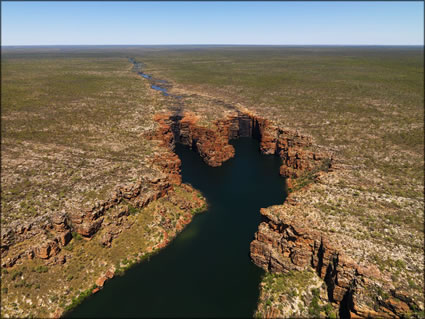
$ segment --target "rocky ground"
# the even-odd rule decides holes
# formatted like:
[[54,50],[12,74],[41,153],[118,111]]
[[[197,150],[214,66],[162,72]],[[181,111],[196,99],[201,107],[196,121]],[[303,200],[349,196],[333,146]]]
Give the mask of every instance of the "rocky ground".
[[[285,163],[288,154],[279,139],[292,132],[311,141],[300,146],[301,150],[328,153],[332,163],[327,173],[309,167],[299,174],[285,168],[280,172],[292,178],[289,182],[292,193],[287,204],[264,211],[269,221],[276,229],[266,227],[267,221],[261,225],[252,246],[251,255],[256,263],[269,271],[285,274],[295,268],[299,270],[312,269],[331,287],[328,298],[335,308],[340,308],[341,299],[350,297],[354,304],[348,309],[353,316],[366,316],[423,315],[424,301],[423,291],[424,205],[423,184],[423,49],[395,48],[391,49],[301,48],[215,49],[211,48],[192,54],[179,50],[143,55],[148,71],[157,76],[166,77],[173,85],[172,94],[190,96],[191,103],[186,108],[208,111],[206,117],[211,117],[215,105],[246,110],[272,121],[272,131],[264,144],[277,139],[285,154],[278,150]],[[326,271],[314,261],[314,249],[294,239],[289,249],[285,247],[284,230],[296,222],[305,232],[319,236],[311,239],[310,246],[317,240],[325,240],[333,247],[330,259],[337,258],[331,268],[340,269],[326,279]],[[272,317],[286,317],[292,314],[261,298],[257,315],[264,316],[272,312]],[[263,147],[262,152],[277,153],[273,141],[269,147]],[[347,262],[337,262],[341,253],[348,258]],[[368,286],[368,280],[377,284]]]
[[31,52],[23,56],[7,52],[2,60],[2,150],[1,291],[2,295],[1,310],[3,317],[34,316],[38,317],[57,316],[75,306],[86,296],[97,291],[105,281],[165,246],[191,220],[193,215],[204,210],[206,204],[201,194],[187,185],[181,184],[180,161],[162,141],[151,137],[158,127],[153,116],[161,105],[160,98],[152,92],[148,84],[133,72],[127,58],[100,58],[96,55],[80,57],[71,53],[53,54],[46,52],[39,55]]
[[261,318],[273,318],[280,317],[284,314],[291,318],[326,317],[331,318],[335,318],[339,315],[338,309],[329,302],[325,283],[315,272],[307,270],[305,271],[293,271],[286,274],[281,274],[267,273],[263,279],[260,287],[261,293],[257,310],[254,317]]
[[[286,48],[175,50],[145,48],[106,52],[46,52],[37,56],[11,52],[2,59],[2,295],[2,314],[11,316],[59,314],[96,290],[108,278],[167,242],[205,203],[196,191],[180,183],[178,158],[171,151],[176,140],[195,149],[208,165],[217,166],[235,154],[228,140],[239,136],[252,136],[261,139],[261,152],[282,157],[281,175],[287,176],[291,194],[285,204],[263,209],[264,218],[251,246],[251,257],[256,264],[270,272],[264,277],[256,317],[319,316],[421,316],[424,307],[423,288],[423,50],[370,51],[334,49],[315,50]],[[168,97],[150,89],[150,82],[133,71],[128,55],[143,63],[143,70],[155,79],[167,79]],[[142,230],[145,239],[141,243],[132,238],[132,228]],[[89,261],[93,267],[89,272],[79,272]],[[63,265],[70,271],[59,273]],[[58,281],[42,280],[54,277]],[[65,292],[57,287],[68,287]]]

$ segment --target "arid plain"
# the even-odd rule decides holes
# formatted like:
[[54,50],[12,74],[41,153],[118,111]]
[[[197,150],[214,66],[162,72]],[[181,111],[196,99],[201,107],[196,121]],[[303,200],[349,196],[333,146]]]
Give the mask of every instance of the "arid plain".
[[[267,271],[260,285],[260,296],[255,317],[337,317],[341,316],[422,317],[424,309],[424,136],[423,47],[217,47],[211,46],[115,47],[94,47],[2,48],[2,121],[1,308],[3,317],[42,316],[59,316],[102,287],[105,281],[159,251],[190,222],[194,215],[205,210],[207,203],[201,192],[180,182],[180,159],[173,152],[174,143],[179,142],[195,149],[209,166],[218,166],[235,155],[229,140],[247,134],[260,140],[261,152],[282,157],[280,174],[286,177],[290,194],[284,204],[261,209],[264,218],[252,240],[250,255],[254,263]],[[170,95],[152,89],[151,85],[162,85]],[[143,78],[138,72],[151,75],[150,79]]]

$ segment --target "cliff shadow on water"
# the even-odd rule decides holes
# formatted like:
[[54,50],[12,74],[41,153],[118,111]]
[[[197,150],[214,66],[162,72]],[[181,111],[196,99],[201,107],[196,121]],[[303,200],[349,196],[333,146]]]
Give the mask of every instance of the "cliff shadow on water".
[[182,160],[182,179],[184,183],[189,183],[202,192],[208,203],[207,211],[196,216],[193,220],[171,243],[148,261],[142,263],[129,270],[125,275],[109,281],[101,291],[89,298],[68,315],[71,317],[252,317],[255,310],[259,294],[259,285],[263,270],[253,264],[249,255],[250,244],[261,220],[260,208],[283,203],[286,197],[285,179],[279,176],[280,158],[272,155],[262,155],[259,150],[259,141],[249,136],[255,136],[255,125],[250,125],[243,118],[240,122],[239,138],[230,142],[236,150],[236,156],[225,162],[219,168],[206,165],[198,154],[186,146],[176,143],[175,152]]

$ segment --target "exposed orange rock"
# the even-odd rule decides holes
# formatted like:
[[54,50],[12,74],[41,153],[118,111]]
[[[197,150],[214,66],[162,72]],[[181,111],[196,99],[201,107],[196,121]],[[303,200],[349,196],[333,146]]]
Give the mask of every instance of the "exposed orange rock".
[[59,308],[51,315],[51,317],[56,319],[61,317],[63,313],[63,309]]
[[[196,149],[204,161],[211,166],[219,166],[225,161],[234,156],[234,148],[229,143],[229,137],[230,119],[224,120],[219,120],[214,122],[212,128],[209,128],[198,125],[198,117],[191,113],[186,113],[181,117],[174,116],[170,113],[155,115],[154,119],[158,122],[158,128],[156,134],[152,137],[161,141],[163,145],[173,149],[176,140],[183,144]],[[165,172],[170,174],[170,170],[166,169]],[[173,159],[173,155],[169,155],[169,159]]]
[[105,277],[110,279],[114,278],[115,272],[113,269],[109,269],[105,274]]
[[80,224],[76,224],[74,227],[75,231],[81,235],[85,237],[92,237],[100,228],[102,224],[103,220],[103,217],[99,219],[94,221],[86,221]]
[[66,246],[71,239],[72,239],[72,235],[70,230],[66,230],[66,231],[59,233],[59,235],[58,237],[60,242],[62,246]]
[[[312,267],[325,282],[328,288],[328,297],[330,301],[339,304],[343,307],[347,307],[354,317],[375,317],[388,318],[401,317],[415,307],[412,301],[400,296],[396,291],[391,290],[391,286],[374,266],[366,267],[360,266],[353,260],[344,254],[341,249],[332,245],[324,234],[311,228],[293,216],[289,217],[282,211],[291,203],[286,203],[282,206],[274,206],[261,210],[261,214],[265,217],[265,221],[261,223],[250,246],[251,257],[255,264],[268,271],[279,273],[285,273],[292,270],[302,271]],[[378,286],[388,292],[389,298],[380,302],[376,302],[376,290]],[[371,309],[370,303],[374,305]],[[368,291],[369,295],[364,293]]]
[[[98,200],[92,207],[67,213],[68,212],[58,212],[51,215],[47,214],[39,217],[23,225],[18,223],[13,224],[1,234],[1,247],[2,267],[12,267],[17,263],[21,263],[20,258],[27,258],[31,259],[35,257],[43,259],[48,259],[58,254],[62,247],[67,245],[72,238],[72,232],[76,232],[86,239],[92,238],[103,226],[104,215],[112,208],[121,203],[124,199],[131,202],[135,207],[142,208],[152,201],[157,199],[166,195],[171,188],[173,183],[177,184],[181,183],[180,171],[180,161],[176,155],[170,151],[173,156],[174,162],[164,167],[169,167],[171,174],[162,174],[158,176],[145,175],[140,181],[125,186],[119,185],[113,193],[110,198],[102,202]],[[29,240],[29,245],[15,245]],[[126,212],[114,215],[117,220]],[[109,244],[117,234],[114,234],[110,239]]]
[[267,310],[268,311],[264,314],[264,318],[269,319],[277,318],[281,317],[280,315],[280,311],[278,309],[271,307],[271,308]]
[[161,167],[161,170],[168,175],[168,178],[172,184],[181,185],[181,177],[180,173],[181,161],[177,155],[169,150],[167,150],[155,156],[155,164]]
[[[176,116],[169,112],[156,115],[155,119],[158,123],[158,128],[153,138],[160,140],[162,144],[172,150],[175,142],[179,142],[197,151],[203,160],[210,166],[219,166],[224,162],[234,156],[235,152],[233,146],[229,144],[229,139],[250,136],[260,139],[260,151],[265,154],[275,154],[281,157],[283,162],[280,172],[282,176],[297,178],[305,171],[311,170],[321,165],[323,160],[330,157],[326,154],[304,150],[311,145],[311,138],[300,134],[296,131],[281,129],[270,121],[247,111],[240,111],[230,114],[223,119],[215,120],[210,127],[205,127],[198,124],[199,118],[188,112],[184,113],[180,116]],[[164,164],[164,171],[170,174],[177,171],[177,165]],[[170,153],[164,163],[176,161]]]
[[283,163],[280,169],[280,174],[286,177],[295,178],[300,176],[305,171],[311,170],[322,163],[320,162],[329,157],[329,155],[311,151],[304,149],[312,145],[311,138],[308,136],[302,135],[293,130],[283,129],[275,125],[270,121],[260,117],[252,113],[246,113],[252,118],[253,124],[253,132],[257,131],[261,138],[260,149],[263,154],[274,154],[279,155],[282,159]]
[[60,250],[60,249],[57,242],[53,240],[49,240],[42,242],[39,246],[35,247],[34,252],[35,252],[35,256],[40,258],[43,259],[47,259],[53,256],[57,255]]
[[92,291],[93,294],[98,293],[96,292],[100,291],[100,288],[96,287],[98,288],[94,288]]
[[105,282],[108,280],[108,277],[104,276],[99,277],[96,281],[97,282],[95,282],[98,287],[103,287]]

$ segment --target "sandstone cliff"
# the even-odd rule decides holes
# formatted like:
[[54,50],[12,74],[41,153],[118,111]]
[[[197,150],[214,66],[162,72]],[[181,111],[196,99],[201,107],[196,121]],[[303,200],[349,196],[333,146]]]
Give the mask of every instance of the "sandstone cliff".
[[[292,216],[286,212],[289,206],[298,205],[289,197],[283,206],[274,206],[260,210],[265,220],[260,225],[250,248],[251,257],[255,264],[267,271],[275,273],[287,273],[291,271],[304,271],[312,269],[324,280],[327,288],[327,296],[329,301],[338,305],[340,314],[353,317],[374,317],[391,318],[402,317],[420,308],[405,292],[396,290],[389,279],[383,276],[375,266],[364,267],[359,265],[345,254],[341,249],[332,245],[326,235],[314,230],[301,216]],[[274,309],[276,317],[282,317],[286,315]]]
[[229,140],[241,137],[252,137],[260,140],[260,149],[263,154],[276,154],[282,159],[282,165],[280,171],[281,175],[290,178],[295,178],[300,176],[304,173],[318,168],[323,169],[329,169],[331,162],[331,158],[329,154],[308,149],[312,146],[310,137],[301,135],[296,131],[279,128],[270,121],[244,109],[236,111],[229,112],[221,119],[215,120],[209,128],[199,124],[199,117],[189,112],[176,116],[170,112],[156,115],[155,119],[158,124],[158,129],[153,138],[160,139],[172,150],[176,141],[197,151],[206,164],[213,166],[219,166],[224,162],[235,155],[233,146],[229,144]]
[[[355,317],[402,317],[416,312],[420,307],[406,292],[397,290],[391,283],[390,279],[384,275],[374,266],[361,266],[345,254],[343,249],[332,243],[330,238],[296,218],[288,216],[285,211],[288,205],[297,205],[296,201],[290,196],[284,205],[262,209],[261,213],[265,219],[260,225],[251,246],[251,257],[254,263],[266,270],[275,273],[287,273],[291,271],[305,271],[312,268],[326,285],[326,300],[339,308],[340,315]],[[230,139],[248,136],[260,139],[260,149],[263,154],[275,154],[282,159],[280,174],[288,178],[288,185],[294,190],[300,189],[320,178],[323,173],[333,170],[333,159],[330,151],[317,150],[312,144],[311,137],[300,135],[297,131],[279,128],[273,122],[258,116],[245,109],[230,113],[223,118],[215,121],[211,127],[203,127],[198,124],[198,119],[194,114],[184,113],[179,116],[164,114],[157,118],[164,141],[171,149],[176,141],[188,146],[197,151],[208,165],[217,166],[234,155],[234,150],[229,143]],[[272,313],[279,317],[288,315],[275,309]]]

